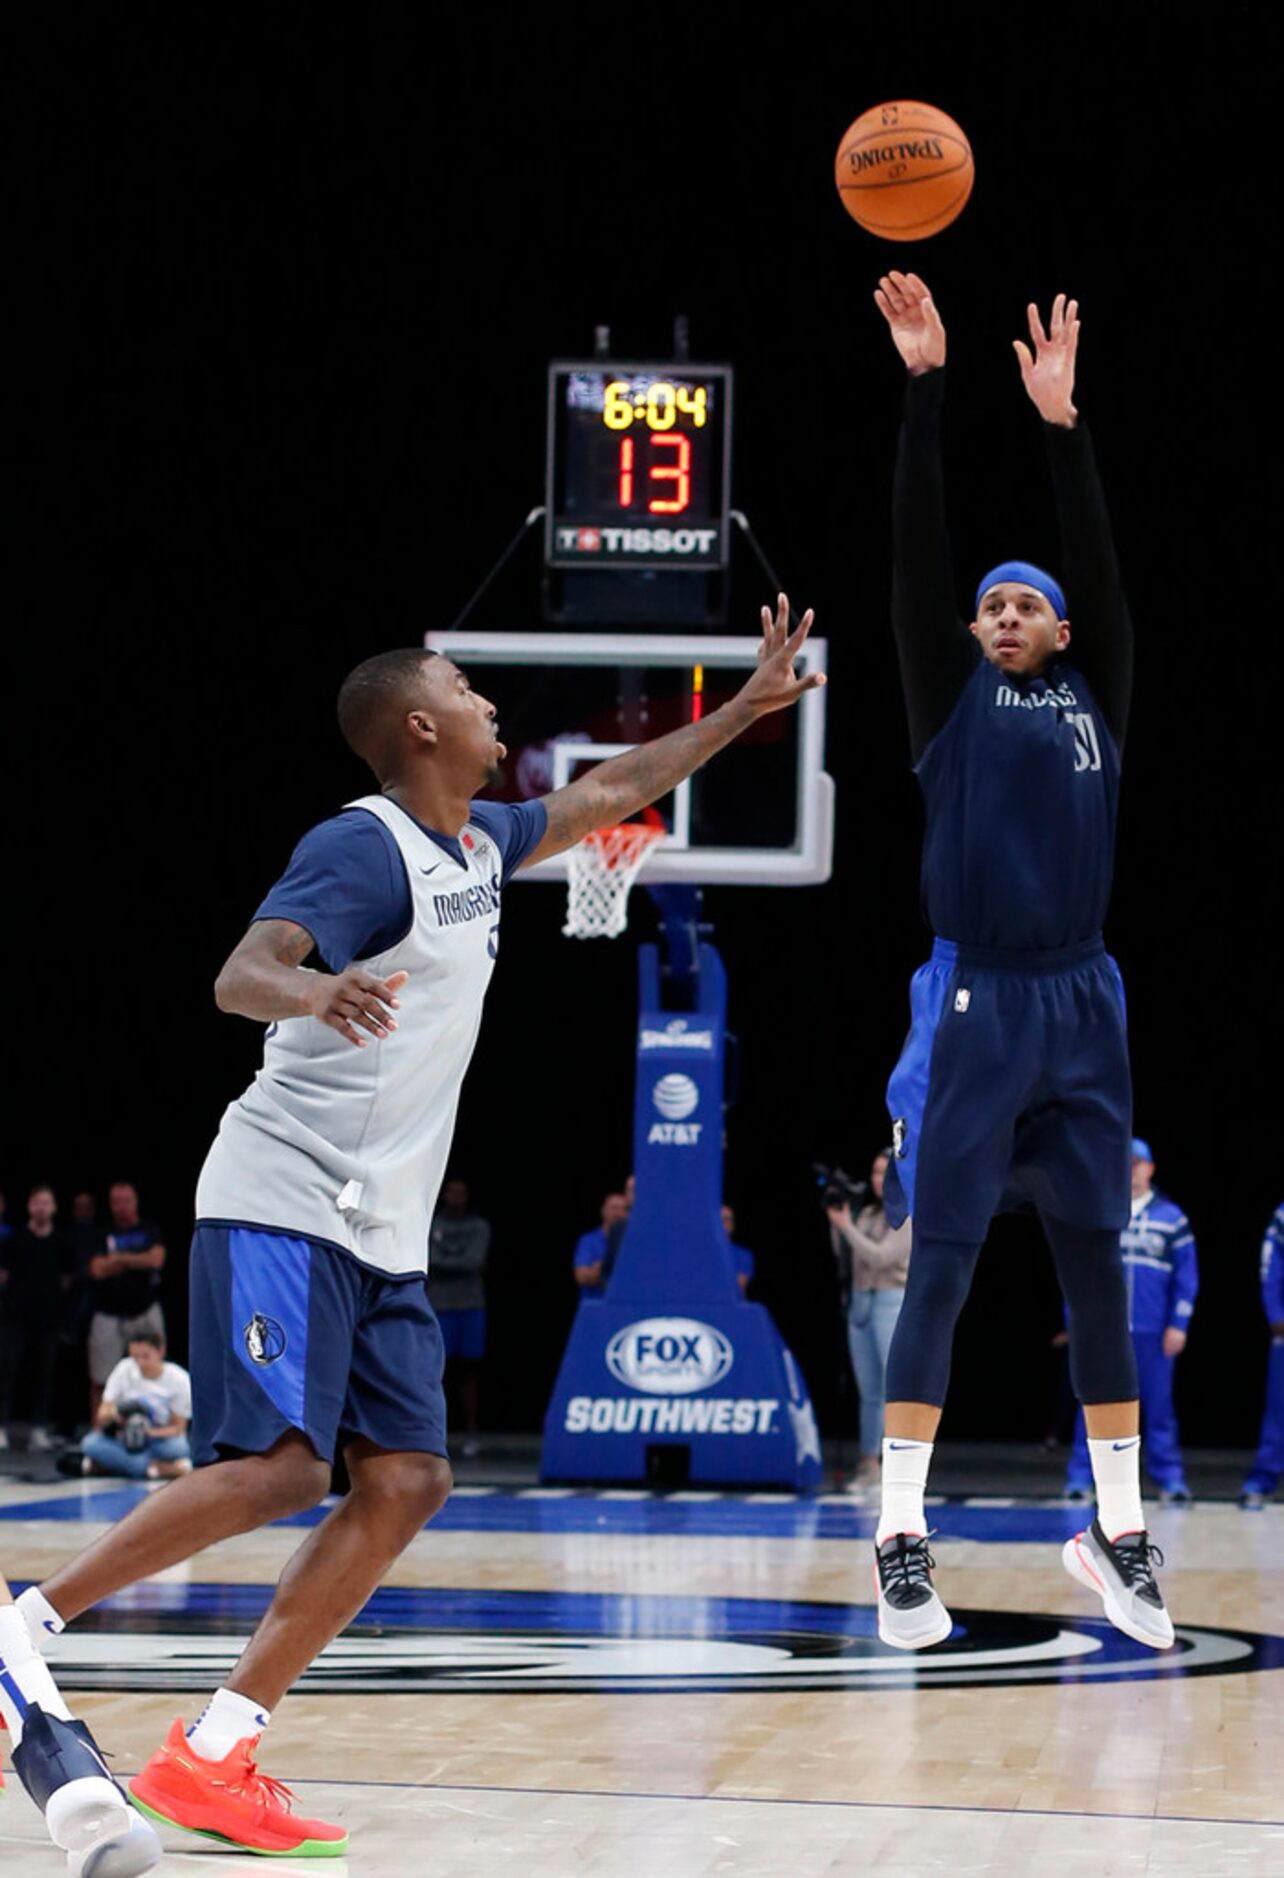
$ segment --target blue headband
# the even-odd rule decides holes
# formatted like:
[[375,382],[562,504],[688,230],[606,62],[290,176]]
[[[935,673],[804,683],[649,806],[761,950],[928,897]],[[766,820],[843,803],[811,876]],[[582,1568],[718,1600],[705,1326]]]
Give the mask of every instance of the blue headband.
[[1013,560],[1000,564],[984,576],[977,589],[975,603],[978,613],[983,595],[993,586],[1002,582],[1019,582],[1035,589],[1054,607],[1059,622],[1069,615],[1063,590],[1053,577],[1033,564]]

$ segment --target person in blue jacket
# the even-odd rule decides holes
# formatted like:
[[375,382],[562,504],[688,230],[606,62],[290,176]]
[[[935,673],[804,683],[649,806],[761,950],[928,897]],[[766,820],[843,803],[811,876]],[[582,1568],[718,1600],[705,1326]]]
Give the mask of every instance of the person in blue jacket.
[[[1191,1497],[1185,1476],[1173,1400],[1174,1361],[1185,1347],[1198,1288],[1197,1247],[1188,1219],[1176,1203],[1153,1186],[1155,1162],[1148,1142],[1135,1137],[1132,1142],[1132,1216],[1120,1239],[1127,1284],[1130,1329],[1137,1359],[1143,1420],[1145,1465],[1166,1504],[1189,1504]],[[1083,1416],[1080,1411],[1067,1478],[1067,1495],[1085,1499],[1092,1493],[1092,1475]]]
[[1261,1288],[1263,1305],[1271,1332],[1266,1399],[1256,1459],[1241,1492],[1241,1504],[1247,1509],[1259,1509],[1276,1488],[1284,1471],[1284,1202],[1276,1210],[1266,1230],[1261,1249]]

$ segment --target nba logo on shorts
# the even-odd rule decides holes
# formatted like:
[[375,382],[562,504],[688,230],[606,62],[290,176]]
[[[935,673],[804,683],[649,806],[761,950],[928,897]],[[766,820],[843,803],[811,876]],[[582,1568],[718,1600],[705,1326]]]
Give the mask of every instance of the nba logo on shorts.
[[956,993],[954,1004],[954,1010],[959,1013],[964,1013],[968,1010],[970,1003],[970,988],[960,988]]
[[268,1366],[284,1355],[287,1339],[282,1325],[274,1319],[256,1312],[245,1327],[244,1339],[247,1352],[252,1362],[260,1366]]

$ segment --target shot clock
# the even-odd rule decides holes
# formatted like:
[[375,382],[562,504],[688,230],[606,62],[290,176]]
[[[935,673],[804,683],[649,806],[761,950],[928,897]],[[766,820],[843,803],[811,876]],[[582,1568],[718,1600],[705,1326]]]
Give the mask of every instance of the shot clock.
[[617,569],[710,572],[727,566],[732,370],[721,366],[554,362],[549,371],[545,561],[549,568],[565,570]]

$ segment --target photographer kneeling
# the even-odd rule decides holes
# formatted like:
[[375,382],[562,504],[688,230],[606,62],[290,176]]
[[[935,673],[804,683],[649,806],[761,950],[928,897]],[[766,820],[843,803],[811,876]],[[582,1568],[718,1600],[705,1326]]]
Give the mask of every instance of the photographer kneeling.
[[888,1351],[903,1301],[911,1246],[911,1222],[892,1230],[883,1209],[883,1186],[890,1153],[885,1150],[875,1156],[870,1173],[867,1202],[853,1219],[850,1199],[832,1190],[826,1197],[826,1210],[831,1226],[831,1242],[839,1261],[841,1290],[846,1303],[848,1345],[860,1395],[860,1463],[851,1487],[876,1486],[879,1480],[885,1397],[885,1379]]
[[191,1471],[192,1462],[186,1432],[191,1416],[191,1392],[189,1374],[179,1365],[164,1360],[164,1339],[153,1330],[140,1331],[129,1339],[127,1356],[115,1365],[106,1383],[97,1416],[98,1426],[81,1443],[83,1473],[119,1475],[142,1479],[167,1479]]

